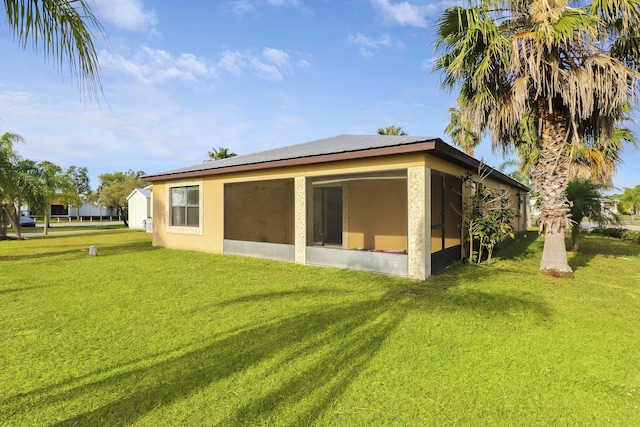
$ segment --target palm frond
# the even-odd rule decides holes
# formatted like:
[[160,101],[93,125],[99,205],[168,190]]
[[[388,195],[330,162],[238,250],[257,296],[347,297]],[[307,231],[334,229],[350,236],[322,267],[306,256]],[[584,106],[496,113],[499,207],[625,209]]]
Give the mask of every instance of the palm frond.
[[60,71],[64,68],[64,63],[67,62],[70,74],[77,79],[82,92],[90,96],[97,95],[101,90],[98,56],[93,43],[92,35],[92,29],[103,34],[102,27],[91,10],[87,0],[4,0],[8,26],[24,49],[30,42],[35,51],[42,50],[46,56],[54,60],[54,67]]

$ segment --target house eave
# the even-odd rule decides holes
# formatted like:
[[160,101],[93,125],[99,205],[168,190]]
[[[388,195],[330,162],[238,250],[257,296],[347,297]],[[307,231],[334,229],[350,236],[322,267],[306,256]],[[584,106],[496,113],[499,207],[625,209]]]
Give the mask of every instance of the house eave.
[[[169,171],[165,173],[154,174],[143,177],[145,182],[154,182],[197,178],[242,172],[259,171],[269,169],[292,167],[343,161],[417,153],[428,154],[447,161],[476,173],[481,165],[480,161],[452,147],[438,138],[431,138],[422,142],[395,146],[343,152],[277,160],[190,171],[179,172]],[[531,191],[528,187],[508,176],[496,170],[491,168],[488,175],[497,181],[517,187],[525,192]]]

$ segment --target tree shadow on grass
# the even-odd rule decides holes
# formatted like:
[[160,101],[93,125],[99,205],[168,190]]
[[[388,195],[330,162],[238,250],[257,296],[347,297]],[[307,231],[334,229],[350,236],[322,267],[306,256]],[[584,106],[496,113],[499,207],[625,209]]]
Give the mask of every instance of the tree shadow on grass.
[[531,253],[536,252],[536,247],[540,247],[542,244],[540,235],[535,231],[518,233],[514,239],[508,239],[496,245],[494,256],[498,258],[507,259],[520,259],[524,257],[528,257]]
[[[281,404],[294,404],[318,389],[324,389],[322,395],[312,400],[301,417],[306,419],[322,412],[329,400],[342,392],[359,370],[377,351],[389,333],[401,319],[401,315],[385,316],[384,301],[371,301],[351,305],[328,307],[244,330],[222,339],[214,341],[203,347],[148,367],[136,369],[50,396],[32,403],[31,407],[73,400],[81,396],[119,394],[119,399],[54,424],[60,426],[94,425],[109,426],[125,426],[158,407],[171,404],[197,391],[264,363],[274,369],[302,358],[312,357],[315,361],[309,366],[286,373],[284,380],[262,395],[252,396],[232,415],[220,420],[221,425],[241,425],[254,422],[268,415]],[[278,358],[284,361],[274,363]]]
[[0,289],[0,295],[15,293],[19,292],[32,290],[36,289],[45,288],[51,287],[51,285],[42,285],[40,286],[32,286],[14,287],[6,289]]
[[[56,257],[64,257],[64,262],[81,258],[88,257],[90,244],[78,245],[70,249],[62,250],[58,247],[54,247],[49,250],[42,252],[27,253],[16,255],[0,255],[0,262],[7,261],[33,261]],[[137,252],[141,250],[153,249],[148,242],[142,242],[134,241],[114,244],[102,243],[97,245],[98,256],[103,256],[127,252]]]
[[622,241],[616,238],[603,237],[599,236],[581,236],[579,251],[575,253],[569,260],[569,264],[574,271],[581,268],[587,267],[596,256],[617,258],[624,257],[636,257],[640,256],[640,245]]
[[[19,397],[9,398],[0,404],[16,417],[30,412],[57,413],[59,418],[46,420],[56,426],[98,425],[103,426],[123,426],[134,422],[160,407],[165,407],[209,388],[221,387],[221,381],[234,383],[241,380],[255,385],[252,392],[236,397],[215,396],[222,400],[227,410],[221,410],[211,424],[223,426],[235,425],[272,424],[300,425],[308,424],[323,414],[329,407],[367,367],[410,310],[468,310],[501,314],[507,314],[515,310],[533,311],[542,316],[549,316],[548,310],[543,303],[520,296],[498,295],[477,291],[458,294],[449,293],[448,288],[406,283],[401,286],[395,286],[382,296],[351,303],[324,304],[299,310],[292,316],[273,319],[211,338],[194,349],[168,352],[160,361],[156,358],[113,374],[107,372],[53,389],[49,387]],[[290,295],[275,293],[262,293],[254,298],[241,297],[225,304],[242,304],[262,298],[267,301]],[[69,401],[77,409],[65,409]],[[322,298],[309,291],[309,298]]]

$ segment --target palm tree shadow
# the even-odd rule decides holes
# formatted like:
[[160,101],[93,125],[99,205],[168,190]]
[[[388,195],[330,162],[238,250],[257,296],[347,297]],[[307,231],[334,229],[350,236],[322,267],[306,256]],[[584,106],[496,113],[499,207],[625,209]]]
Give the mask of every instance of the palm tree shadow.
[[[6,400],[0,405],[17,414],[29,411],[47,411],[73,401],[83,409],[71,417],[48,421],[57,426],[97,425],[106,426],[124,426],[132,423],[160,407],[165,407],[207,388],[219,386],[224,381],[233,383],[242,379],[259,384],[254,393],[234,402],[224,401],[230,407],[224,416],[210,420],[218,425],[272,424],[284,420],[291,425],[306,424],[322,415],[370,363],[410,310],[469,310],[496,313],[518,310],[533,310],[541,316],[549,316],[548,309],[541,303],[518,296],[496,295],[480,292],[461,294],[448,292],[448,287],[432,287],[423,283],[395,286],[382,296],[351,303],[325,304],[291,316],[267,321],[210,338],[207,342],[189,350],[172,351],[160,357],[129,366],[117,373],[99,375]],[[291,294],[286,292],[281,295],[269,293],[251,297],[252,302],[263,297],[266,302]],[[245,304],[248,298],[242,297],[224,304]],[[256,375],[255,367],[262,367],[263,374]]]
[[321,413],[335,396],[340,394],[374,355],[402,317],[398,314],[389,317],[386,302],[377,300],[345,305],[329,306],[317,311],[302,314],[237,332],[226,338],[212,341],[208,345],[151,366],[132,370],[62,392],[36,398],[35,406],[48,406],[86,396],[108,393],[122,394],[123,387],[127,389],[126,396],[53,425],[60,426],[94,425],[111,426],[128,425],[159,406],[168,405],[193,393],[262,363],[267,363],[283,352],[289,351],[284,364],[315,355],[318,360],[306,369],[296,372],[274,389],[252,399],[232,415],[220,421],[222,425],[239,425],[266,417],[283,402],[294,404],[318,389],[323,391],[300,417],[307,419]]

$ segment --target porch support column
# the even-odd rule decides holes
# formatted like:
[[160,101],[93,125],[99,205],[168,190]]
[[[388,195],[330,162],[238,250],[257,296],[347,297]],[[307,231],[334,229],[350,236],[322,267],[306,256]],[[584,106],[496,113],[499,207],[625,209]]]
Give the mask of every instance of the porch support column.
[[294,240],[295,248],[295,262],[299,264],[306,264],[307,223],[307,191],[306,178],[304,177],[296,177],[294,182],[295,188],[294,192],[295,202],[294,214],[295,220],[295,236]]
[[417,280],[426,280],[431,274],[431,169],[423,167],[410,167],[407,174],[408,196],[408,277]]

